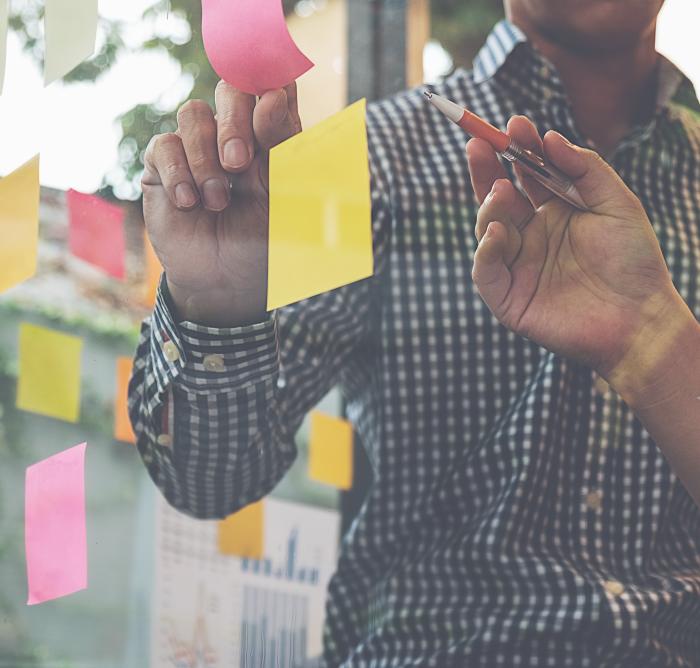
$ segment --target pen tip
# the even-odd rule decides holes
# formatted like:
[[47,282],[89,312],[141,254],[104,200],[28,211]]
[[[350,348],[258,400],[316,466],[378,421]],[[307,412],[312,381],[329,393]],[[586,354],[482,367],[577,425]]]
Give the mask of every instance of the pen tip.
[[432,92],[428,90],[424,90],[424,94],[428,99],[432,99]]

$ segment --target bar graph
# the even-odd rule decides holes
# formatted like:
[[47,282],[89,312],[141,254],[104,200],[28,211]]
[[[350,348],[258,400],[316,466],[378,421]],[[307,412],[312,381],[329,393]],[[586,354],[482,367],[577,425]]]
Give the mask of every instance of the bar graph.
[[287,542],[287,549],[284,561],[276,564],[269,558],[258,560],[243,558],[241,564],[241,572],[248,574],[261,575],[275,579],[314,585],[319,582],[319,568],[317,564],[312,567],[297,566],[298,531],[295,527],[290,533]]
[[241,616],[240,668],[276,668],[298,666],[307,659],[308,597],[267,589],[244,586]]

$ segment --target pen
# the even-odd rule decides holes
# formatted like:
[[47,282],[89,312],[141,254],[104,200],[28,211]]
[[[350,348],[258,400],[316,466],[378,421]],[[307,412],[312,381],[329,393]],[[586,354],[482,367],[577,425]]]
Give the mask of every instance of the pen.
[[545,161],[542,157],[533,152],[518,145],[509,136],[470,111],[443,97],[426,90],[425,95],[432,104],[447,117],[473,136],[487,141],[501,156],[517,165],[542,185],[559,197],[580,210],[588,210],[571,179],[558,169]]

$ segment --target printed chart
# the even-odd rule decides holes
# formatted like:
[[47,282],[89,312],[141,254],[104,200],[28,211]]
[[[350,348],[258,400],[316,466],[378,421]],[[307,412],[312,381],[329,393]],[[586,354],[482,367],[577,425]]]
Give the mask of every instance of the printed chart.
[[269,498],[265,503],[265,555],[261,560],[245,559],[220,554],[217,548],[217,522],[196,520],[176,512],[160,496],[157,501],[155,584],[152,617],[151,668],[295,668],[320,654],[327,583],[336,566],[339,520],[338,513]]

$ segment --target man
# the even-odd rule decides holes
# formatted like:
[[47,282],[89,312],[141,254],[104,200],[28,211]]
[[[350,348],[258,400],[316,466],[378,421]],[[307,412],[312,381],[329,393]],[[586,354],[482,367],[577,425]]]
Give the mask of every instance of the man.
[[[472,232],[478,208],[502,169],[478,142],[470,145],[470,163],[479,165],[470,182],[462,132],[427,105],[418,89],[370,107],[368,114],[376,276],[270,314],[265,314],[267,192],[266,150],[300,130],[294,86],[264,94],[259,102],[222,84],[216,90],[217,117],[203,102],[189,102],[179,111],[179,134],[155,137],[147,152],[143,183],[146,224],[166,271],[153,317],[145,323],[131,387],[131,412],[146,467],[171,504],[196,517],[223,517],[270,492],[296,456],[293,436],[304,414],[336,383],[348,398],[348,413],[368,450],[374,480],[364,507],[343,541],[338,570],[330,584],[324,659],[329,666],[699,666],[700,660],[700,512],[628,405],[588,366],[551,352],[501,326],[481,298],[470,275],[477,244]],[[658,236],[678,291],[696,317],[700,310],[700,128],[693,115],[672,100],[691,91],[689,82],[654,50],[655,21],[663,0],[506,0],[508,21],[497,25],[469,72],[459,71],[436,90],[504,128],[512,114],[527,114],[541,130],[552,128],[602,153],[640,198]],[[516,118],[509,130],[536,149],[540,138]],[[576,318],[583,339],[596,339],[595,318]],[[586,305],[573,300],[562,306],[575,315]],[[479,245],[493,246],[493,235]]]

